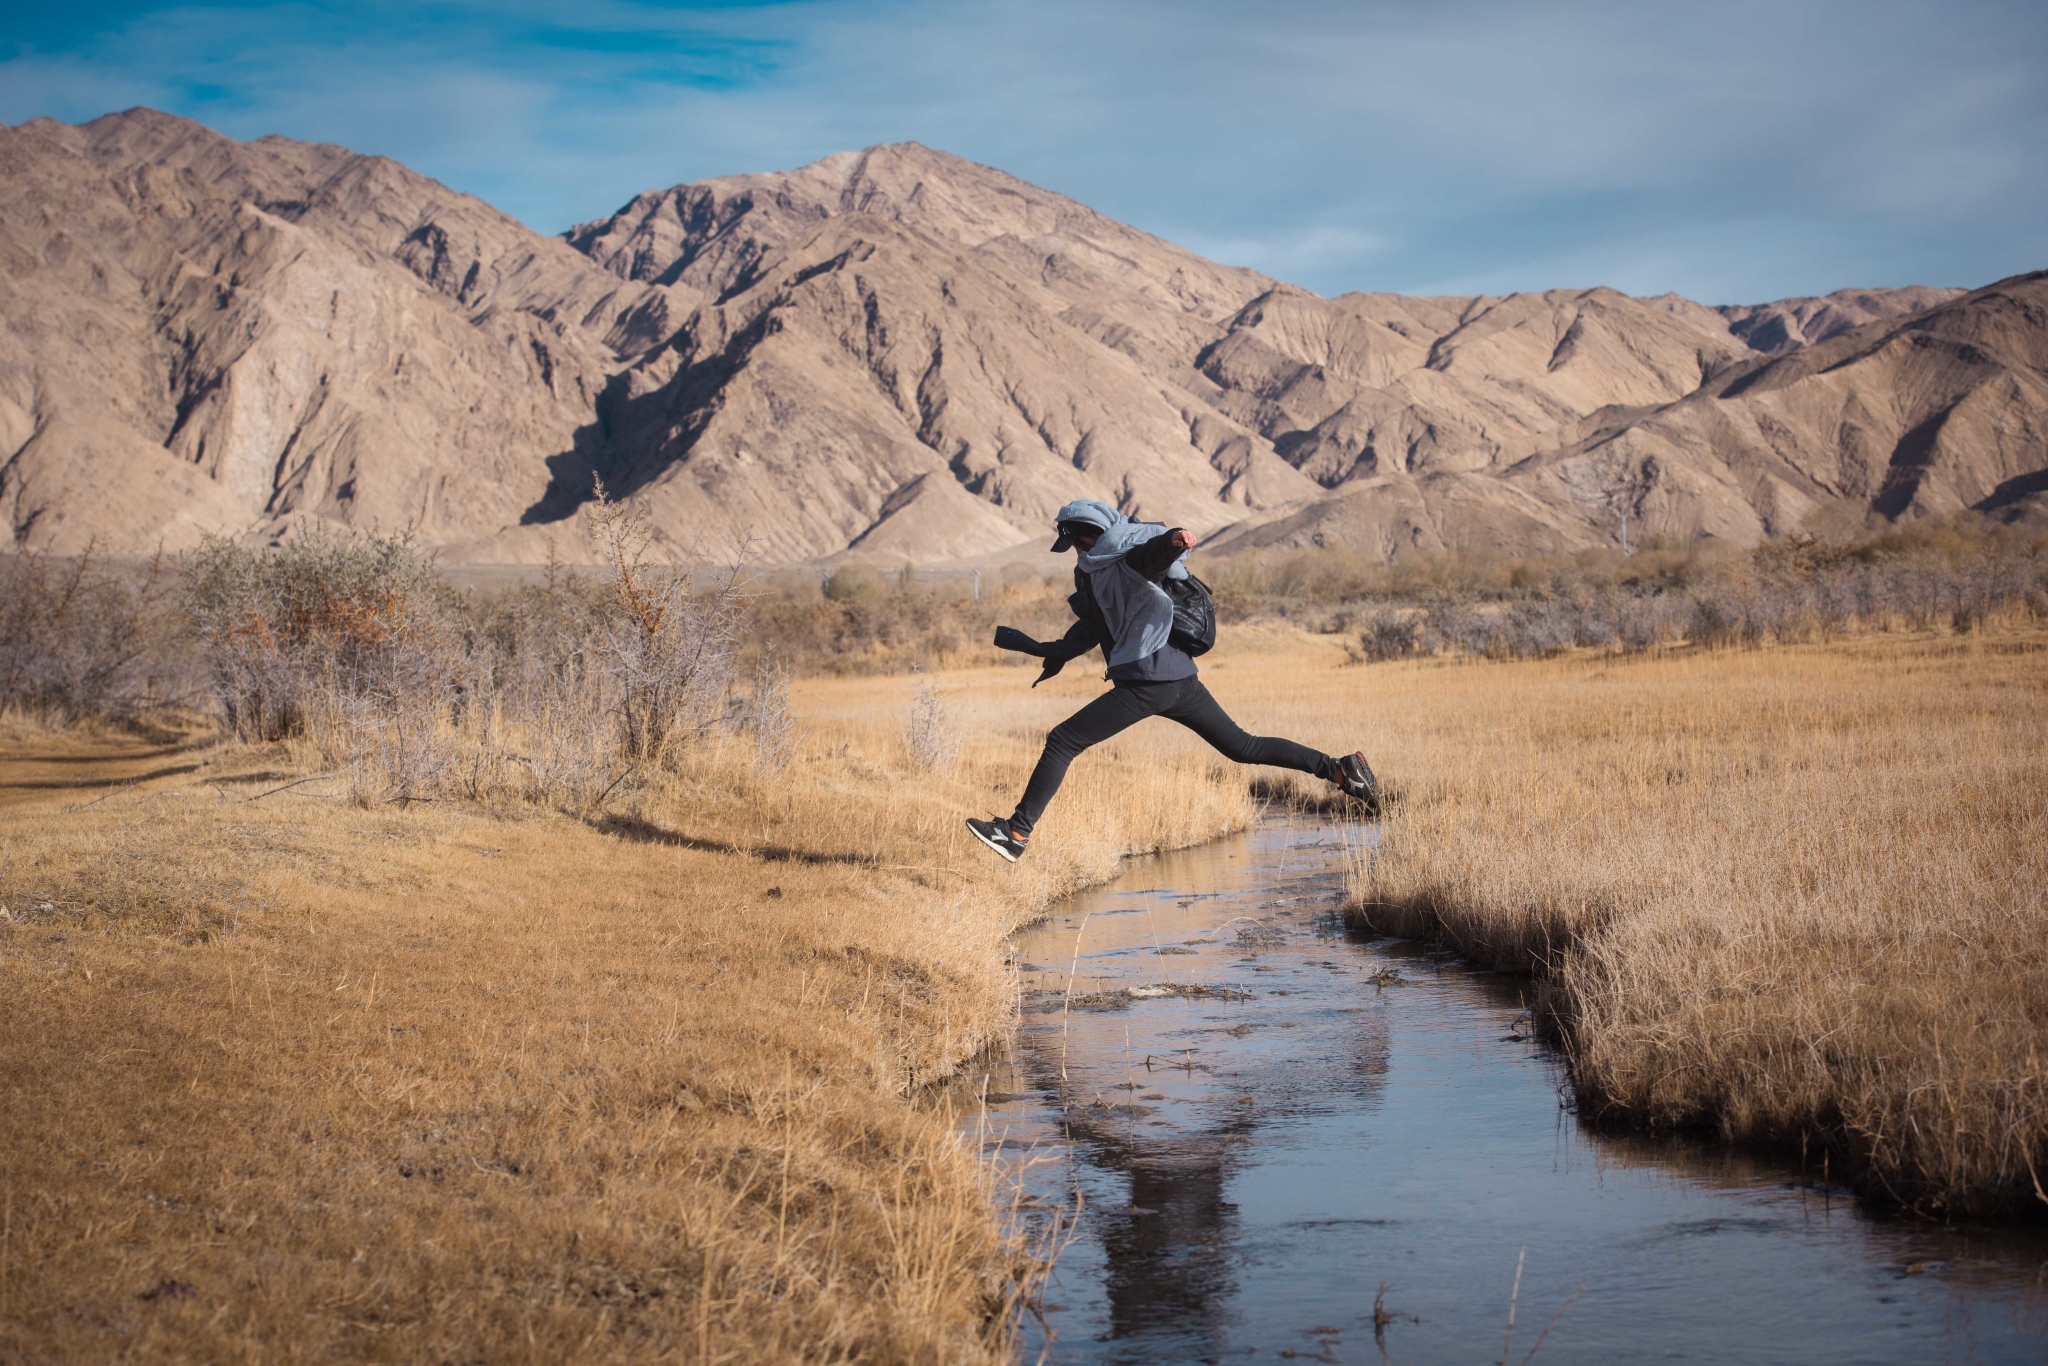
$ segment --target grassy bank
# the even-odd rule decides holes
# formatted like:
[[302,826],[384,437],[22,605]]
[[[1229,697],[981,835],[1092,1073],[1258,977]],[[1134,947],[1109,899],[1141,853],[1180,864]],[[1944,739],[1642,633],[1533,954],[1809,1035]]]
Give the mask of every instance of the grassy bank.
[[[13,730],[0,751],[0,1284],[0,1358],[991,1360],[1007,1351],[1004,1305],[1031,1276],[1030,1250],[1007,1239],[989,1177],[941,1116],[905,1102],[1010,1024],[1013,996],[1001,936],[1055,895],[1111,874],[1121,853],[1203,841],[1253,817],[1245,780],[1176,726],[1153,722],[1080,761],[1022,865],[1002,865],[965,837],[959,818],[1012,804],[1044,730],[1102,687],[1092,667],[1032,690],[1019,667],[796,681],[789,702],[795,759],[763,767],[748,730],[711,734],[593,803],[546,804],[508,784],[407,803],[371,796],[347,774],[287,787],[336,763],[316,735],[267,744],[147,743],[112,732]],[[1927,1208],[2026,1205],[2048,1127],[2036,1057],[2048,1016],[2044,841],[2048,630],[1998,623],[1766,648],[1351,664],[1345,640],[1275,625],[1231,627],[1204,678],[1249,729],[1370,755],[1401,799],[1353,913],[1385,931],[1445,937],[1476,956],[1545,972],[1586,1106],[1660,1124],[1715,1123],[1737,1137],[1823,1138],[1876,1188]],[[919,686],[934,684],[957,759],[928,767],[910,730]]]
[[587,1359],[986,1361],[1007,1351],[1006,1303],[1031,1276],[1030,1250],[1005,1237],[988,1175],[945,1120],[904,1100],[1009,1026],[1013,992],[1000,939],[1053,895],[1110,874],[1120,853],[1205,840],[1252,816],[1242,775],[1136,735],[1122,763],[1079,767],[1023,866],[1000,865],[964,835],[959,817],[1013,801],[1044,725],[1098,685],[1077,677],[1025,694],[1015,669],[949,676],[938,690],[962,748],[947,772],[915,768],[903,733],[913,685],[904,678],[798,684],[791,708],[804,727],[794,763],[764,777],[735,740],[578,817],[527,804],[350,802],[346,776],[290,786],[313,753],[304,745],[146,744],[114,733],[14,731],[0,753],[0,1181],[0,1359],[582,1360]]
[[1499,664],[1385,664],[1362,670],[1394,728],[1386,766],[1407,791],[1376,858],[1357,878],[1352,916],[1379,931],[1442,939],[1487,962],[1544,973],[1584,1110],[1656,1125],[1714,1125],[1727,1135],[1807,1145],[1876,1194],[1928,1210],[2041,1210],[2048,1144],[2048,778],[2048,631],[2012,624],[1967,635],[1931,630],[1832,643]]

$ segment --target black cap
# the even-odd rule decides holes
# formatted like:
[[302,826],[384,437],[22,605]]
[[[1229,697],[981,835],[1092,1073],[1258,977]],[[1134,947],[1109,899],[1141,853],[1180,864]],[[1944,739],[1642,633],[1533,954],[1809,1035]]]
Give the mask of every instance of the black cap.
[[1057,538],[1051,548],[1052,553],[1060,553],[1072,548],[1076,534],[1091,531],[1099,532],[1103,529],[1092,524],[1076,521],[1058,523]]

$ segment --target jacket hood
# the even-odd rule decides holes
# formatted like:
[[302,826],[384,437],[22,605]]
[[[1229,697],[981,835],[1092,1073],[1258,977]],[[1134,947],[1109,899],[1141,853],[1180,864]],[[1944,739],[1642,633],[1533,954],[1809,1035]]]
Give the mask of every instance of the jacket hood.
[[[1106,533],[1129,520],[1122,513],[1113,507],[1097,500],[1073,500],[1062,506],[1054,518],[1056,529],[1075,522],[1096,526]],[[1061,530],[1050,550],[1056,554],[1073,547],[1073,541]]]

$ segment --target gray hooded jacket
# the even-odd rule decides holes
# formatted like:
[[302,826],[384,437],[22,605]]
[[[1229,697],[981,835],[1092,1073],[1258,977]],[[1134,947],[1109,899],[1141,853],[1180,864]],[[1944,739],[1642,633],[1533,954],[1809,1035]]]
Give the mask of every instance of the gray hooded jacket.
[[[1094,500],[1076,500],[1060,508],[1056,522],[1079,521],[1103,528],[1095,547],[1079,553],[1079,567],[1088,573],[1094,597],[1113,641],[1107,660],[1111,669],[1145,659],[1167,645],[1172,628],[1173,604],[1165,589],[1125,563],[1126,553],[1168,531],[1163,524],[1133,521],[1110,505]],[[1178,556],[1166,571],[1165,578],[1185,579],[1189,572]]]

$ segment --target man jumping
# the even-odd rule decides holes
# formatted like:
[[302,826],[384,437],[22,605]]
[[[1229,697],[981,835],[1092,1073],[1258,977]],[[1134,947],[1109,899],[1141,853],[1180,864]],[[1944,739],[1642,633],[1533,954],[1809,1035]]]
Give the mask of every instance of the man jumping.
[[1232,761],[1292,769],[1326,779],[1369,806],[1378,803],[1378,783],[1361,752],[1338,759],[1283,738],[1250,736],[1225,713],[1201,682],[1192,655],[1172,642],[1175,603],[1161,581],[1189,577],[1181,560],[1197,539],[1186,529],[1133,521],[1103,502],[1079,499],[1059,509],[1054,553],[1079,548],[1072,604],[1078,619],[1060,641],[1041,643],[1010,627],[997,628],[995,645],[1043,658],[1043,671],[1033,685],[1059,673],[1067,662],[1101,645],[1114,689],[1096,698],[1049,733],[1041,756],[1011,817],[966,821],[973,834],[1008,861],[1016,862],[1075,756],[1150,716],[1162,716],[1182,723]]

